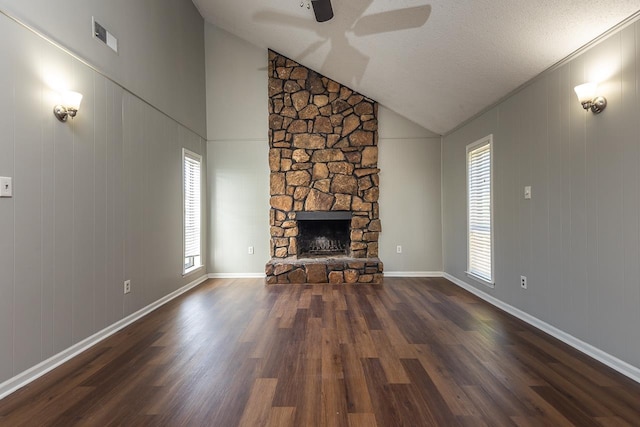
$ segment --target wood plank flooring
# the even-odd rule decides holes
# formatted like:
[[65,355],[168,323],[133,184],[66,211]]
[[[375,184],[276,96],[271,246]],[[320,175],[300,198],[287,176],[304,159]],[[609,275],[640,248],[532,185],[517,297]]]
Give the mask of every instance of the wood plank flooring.
[[0,426],[351,426],[640,426],[640,385],[493,307],[443,279],[388,279],[384,285],[264,285],[261,279],[211,280],[173,301],[0,402]]

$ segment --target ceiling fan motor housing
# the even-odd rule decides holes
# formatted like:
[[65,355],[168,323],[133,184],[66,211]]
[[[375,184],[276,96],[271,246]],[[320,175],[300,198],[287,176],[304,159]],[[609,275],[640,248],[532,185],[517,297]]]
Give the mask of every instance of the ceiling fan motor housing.
[[324,22],[332,19],[334,15],[332,7],[330,0],[311,0],[311,4],[312,4],[316,19],[319,22]]

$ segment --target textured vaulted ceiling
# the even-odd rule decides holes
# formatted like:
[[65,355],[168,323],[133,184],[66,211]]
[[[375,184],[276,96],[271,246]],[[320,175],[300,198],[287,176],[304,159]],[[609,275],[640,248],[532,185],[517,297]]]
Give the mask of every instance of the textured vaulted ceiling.
[[639,10],[640,0],[393,0],[332,0],[335,18],[322,24],[315,21],[312,10],[300,6],[300,0],[192,0],[206,20],[258,46],[273,49],[344,84],[348,85],[430,130],[442,135],[501,98],[519,86]]

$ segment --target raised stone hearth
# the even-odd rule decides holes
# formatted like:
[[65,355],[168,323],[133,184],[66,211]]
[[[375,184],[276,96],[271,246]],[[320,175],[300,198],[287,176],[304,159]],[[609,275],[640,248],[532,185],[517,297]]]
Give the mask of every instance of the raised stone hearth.
[[[378,258],[378,238],[381,231],[378,200],[379,195],[377,113],[378,106],[376,102],[273,51],[269,51],[269,141],[270,189],[271,261],[266,265],[267,283],[381,283],[383,266]],[[297,218],[308,220],[319,212],[339,213],[347,230],[328,230],[325,225],[307,224],[303,228]],[[318,230],[319,236],[305,236],[302,254],[300,232]]]
[[353,283],[382,283],[382,264],[378,258],[344,258],[287,259],[283,260],[273,259],[266,265],[267,284],[308,283],[328,283],[332,284]]

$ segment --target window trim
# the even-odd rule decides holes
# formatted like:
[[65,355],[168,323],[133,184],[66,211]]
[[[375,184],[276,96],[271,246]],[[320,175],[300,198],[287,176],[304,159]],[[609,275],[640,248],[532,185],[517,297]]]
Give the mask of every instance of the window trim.
[[[465,165],[466,178],[465,185],[466,207],[466,238],[467,252],[466,273],[468,277],[491,288],[495,288],[495,241],[494,234],[495,230],[494,213],[494,175],[493,168],[494,164],[493,141],[493,134],[488,135],[466,146]],[[470,221],[469,178],[469,153],[485,145],[489,145],[490,164],[489,173],[490,181],[489,185],[490,199],[490,235],[491,277],[489,280],[471,271],[470,264],[471,257],[470,232]]]
[[[181,179],[182,191],[182,270],[182,276],[184,277],[204,267],[202,253],[202,182],[203,176],[202,172],[203,168],[203,157],[199,154],[185,148],[182,148],[181,165],[182,175]],[[200,226],[200,250],[199,263],[194,262],[190,267],[185,268],[186,250],[186,212],[185,173],[185,161],[188,156],[198,161],[200,168]]]

